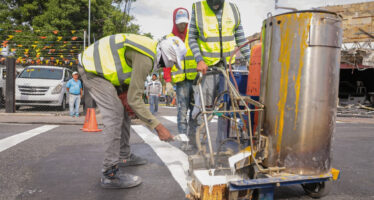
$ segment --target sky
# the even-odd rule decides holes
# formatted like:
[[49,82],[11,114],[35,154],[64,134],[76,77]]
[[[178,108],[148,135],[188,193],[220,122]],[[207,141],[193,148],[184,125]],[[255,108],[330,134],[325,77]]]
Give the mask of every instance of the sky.
[[[135,16],[135,23],[140,25],[141,29],[141,32],[145,33],[149,32],[157,39],[162,38],[161,37],[170,33],[172,29],[172,16],[173,10],[179,7],[183,7],[188,9],[191,14],[192,4],[198,0],[138,0],[132,4],[131,15]],[[242,23],[246,36],[249,36],[257,32],[260,32],[262,21],[266,19],[267,13],[271,12],[274,15],[286,12],[290,10],[274,9],[275,4],[275,0],[228,0],[237,4],[240,12]],[[330,5],[338,5],[374,1],[372,0],[278,0],[278,6],[291,7],[299,9],[299,10],[308,9]]]

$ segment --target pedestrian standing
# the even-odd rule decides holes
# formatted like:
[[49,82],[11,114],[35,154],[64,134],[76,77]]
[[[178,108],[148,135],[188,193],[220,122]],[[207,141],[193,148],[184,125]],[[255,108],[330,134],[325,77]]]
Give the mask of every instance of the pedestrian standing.
[[70,116],[73,117],[79,117],[79,108],[81,100],[83,93],[82,84],[80,80],[78,79],[79,75],[77,71],[76,71],[72,73],[73,78],[68,81],[66,87],[69,94],[69,106]]
[[161,96],[162,88],[161,82],[158,80],[157,75],[158,74],[154,74],[152,75],[152,79],[148,84],[148,93],[150,104],[150,110],[152,114],[154,114],[158,112],[158,108],[159,98]]

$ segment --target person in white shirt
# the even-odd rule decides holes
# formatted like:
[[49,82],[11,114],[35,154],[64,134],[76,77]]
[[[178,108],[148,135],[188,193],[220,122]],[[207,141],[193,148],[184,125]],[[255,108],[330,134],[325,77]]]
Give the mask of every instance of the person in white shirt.
[[150,110],[152,114],[158,112],[158,106],[159,98],[161,95],[162,89],[162,85],[160,81],[158,80],[157,75],[158,74],[153,74],[152,77],[152,81],[149,82],[147,88],[149,100],[150,106]]

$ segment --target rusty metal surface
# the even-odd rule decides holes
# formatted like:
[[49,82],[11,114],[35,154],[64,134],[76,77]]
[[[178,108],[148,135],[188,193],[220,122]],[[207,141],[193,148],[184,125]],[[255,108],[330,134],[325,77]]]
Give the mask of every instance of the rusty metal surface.
[[264,50],[261,77],[261,87],[260,102],[265,104],[265,114],[263,118],[263,134],[269,137],[270,142],[269,149],[269,156],[264,165],[270,167],[286,167],[286,172],[303,175],[313,175],[326,173],[330,170],[331,154],[331,140],[335,126],[336,110],[338,95],[340,52],[341,40],[341,21],[335,14],[316,12],[298,12],[270,17],[264,21],[263,34],[263,44]]

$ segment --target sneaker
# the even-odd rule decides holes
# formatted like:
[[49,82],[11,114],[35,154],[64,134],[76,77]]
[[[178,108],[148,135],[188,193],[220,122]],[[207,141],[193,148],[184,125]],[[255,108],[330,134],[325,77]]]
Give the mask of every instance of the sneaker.
[[135,187],[141,184],[142,182],[141,178],[138,176],[133,175],[129,174],[121,174],[117,173],[111,177],[108,177],[103,175],[101,179],[101,187],[105,188],[118,189],[122,189]]
[[120,159],[120,162],[117,164],[122,167],[131,166],[142,165],[147,164],[147,160],[138,156],[136,156],[136,155],[132,153],[129,158],[125,159]]

